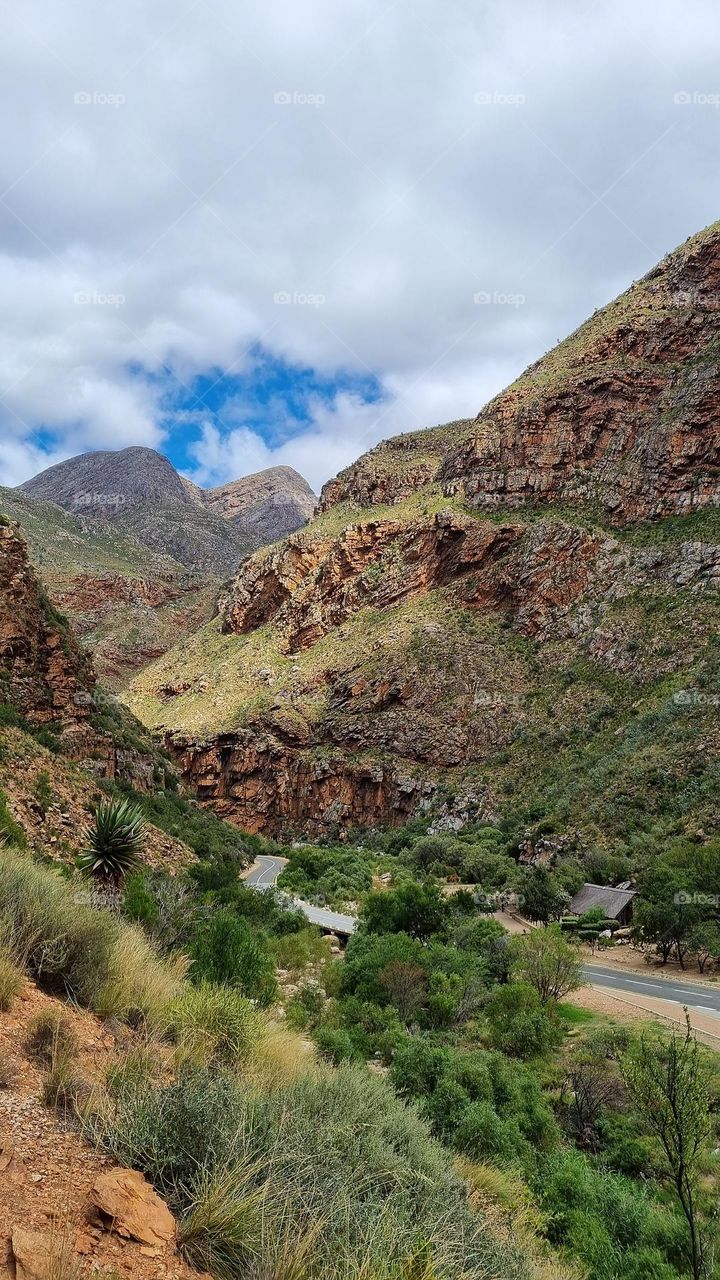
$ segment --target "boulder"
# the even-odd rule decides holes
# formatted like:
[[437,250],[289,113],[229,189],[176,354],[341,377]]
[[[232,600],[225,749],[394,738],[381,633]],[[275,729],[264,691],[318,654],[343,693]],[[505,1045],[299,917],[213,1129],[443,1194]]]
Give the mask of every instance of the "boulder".
[[150,1246],[160,1246],[174,1242],[176,1234],[176,1223],[167,1205],[139,1172],[121,1168],[114,1168],[103,1173],[97,1178],[91,1192],[92,1202],[103,1217],[112,1221],[112,1229],[122,1236],[128,1237]]
[[15,1268],[15,1280],[50,1280],[57,1270],[60,1259],[58,1255],[58,1242],[49,1234],[32,1230],[17,1225],[12,1228],[11,1245]]

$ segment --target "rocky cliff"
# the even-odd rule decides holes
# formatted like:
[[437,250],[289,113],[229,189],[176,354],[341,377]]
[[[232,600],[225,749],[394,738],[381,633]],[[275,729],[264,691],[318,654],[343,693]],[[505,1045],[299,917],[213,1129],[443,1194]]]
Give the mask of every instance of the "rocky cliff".
[[690,241],[533,367],[474,419],[400,437],[376,448],[324,488],[319,516],[304,529],[247,560],[220,603],[220,617],[133,682],[129,700],[142,719],[167,735],[187,776],[223,814],[254,830],[327,832],[400,821],[426,806],[451,823],[472,815],[582,829],[593,841],[630,828],[639,804],[677,832],[720,825],[715,793],[720,755],[718,592],[720,585],[720,226]]
[[446,496],[457,495],[479,511],[546,503],[591,504],[617,523],[700,510],[718,505],[720,464],[717,405],[720,388],[720,252],[717,226],[693,238],[528,370],[474,418],[385,442],[324,487],[321,510],[344,501],[362,507],[399,501],[421,486],[437,480]]
[[68,757],[80,761],[91,774],[126,780],[143,789],[152,789],[155,782],[161,781],[166,767],[144,729],[98,685],[91,657],[78,642],[66,619],[51,604],[28,558],[26,543],[17,526],[0,517],[0,703],[3,709],[1,724],[19,724],[46,731]]

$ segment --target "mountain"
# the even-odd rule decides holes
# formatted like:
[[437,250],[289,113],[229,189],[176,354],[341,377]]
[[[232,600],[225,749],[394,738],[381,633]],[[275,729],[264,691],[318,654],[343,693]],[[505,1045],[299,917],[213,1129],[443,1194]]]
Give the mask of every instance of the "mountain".
[[425,810],[447,826],[478,818],[504,823],[529,837],[613,848],[679,833],[719,831],[720,733],[718,590],[720,581],[720,223],[689,241],[532,367],[474,418],[388,440],[324,487],[318,517],[301,531],[247,559],[221,601],[219,617],[135,678],[126,697],[133,710],[173,746],[185,776],[220,814],[254,830],[332,834],[355,827],[400,823]]
[[313,512],[317,500],[303,478],[290,468],[277,467],[215,489],[204,490],[180,476],[168,459],[150,448],[132,447],[121,450],[85,453],[49,468],[20,486],[27,495],[53,503],[91,523],[111,524],[153,551],[169,555],[187,567],[227,577],[250,551],[300,527]]
[[221,584],[254,549],[302,525],[317,503],[307,483],[290,468],[273,468],[214,490],[203,490],[181,477],[167,459],[150,449],[132,448],[119,451],[84,454],[50,468],[17,489],[0,489],[0,509],[23,527],[32,560],[46,585],[54,604],[71,618],[75,631],[93,652],[98,673],[113,688],[121,688],[130,675],[213,617]]
[[307,483],[292,467],[277,466],[209,490],[198,490],[205,505],[248,532],[254,534],[264,543],[272,542],[295,531],[307,522],[314,514],[318,500]]

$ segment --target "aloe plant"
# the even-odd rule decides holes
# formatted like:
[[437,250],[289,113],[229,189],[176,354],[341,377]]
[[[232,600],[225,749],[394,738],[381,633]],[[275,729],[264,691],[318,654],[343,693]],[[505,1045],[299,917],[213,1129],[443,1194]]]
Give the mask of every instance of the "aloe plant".
[[87,846],[78,859],[79,868],[86,873],[116,884],[120,882],[136,863],[144,845],[146,833],[146,825],[141,809],[127,799],[121,800],[101,800],[96,809],[92,827],[87,830]]

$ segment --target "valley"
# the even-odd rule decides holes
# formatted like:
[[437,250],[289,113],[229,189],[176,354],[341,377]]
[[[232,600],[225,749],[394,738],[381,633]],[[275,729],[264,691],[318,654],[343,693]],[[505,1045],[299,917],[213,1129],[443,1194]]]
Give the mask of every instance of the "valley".
[[[718,976],[720,969],[720,427],[716,406],[720,372],[720,224],[694,237],[530,369],[475,417],[384,441],[323,487],[319,505],[298,473],[279,467],[202,491],[152,449],[87,452],[0,494],[0,1171],[12,1189],[0,1213],[0,1273],[13,1280],[138,1276],[143,1280],[279,1280],[709,1280],[717,1240]],[[676,1151],[692,1151],[679,1174]]]

